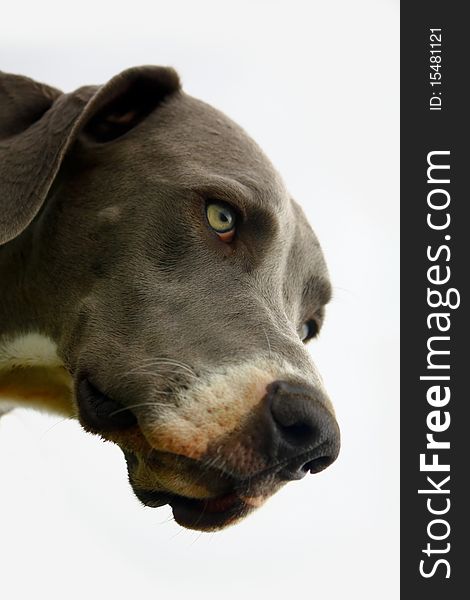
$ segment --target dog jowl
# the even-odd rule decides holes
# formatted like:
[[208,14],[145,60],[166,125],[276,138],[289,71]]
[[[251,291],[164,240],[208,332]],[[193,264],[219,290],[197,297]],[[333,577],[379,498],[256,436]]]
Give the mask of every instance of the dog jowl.
[[320,246],[302,212],[261,150],[239,127],[216,109],[183,93],[175,71],[161,67],[141,67],[124,71],[102,87],[88,86],[68,94],[18,75],[0,74],[0,394],[4,408],[23,404],[76,417],[84,428],[120,445],[126,457],[129,479],[137,497],[148,506],[171,505],[176,521],[185,527],[206,530],[221,528],[243,518],[285,483],[322,470],[336,459],[339,449],[339,432],[332,406],[304,343],[319,332],[331,289]]

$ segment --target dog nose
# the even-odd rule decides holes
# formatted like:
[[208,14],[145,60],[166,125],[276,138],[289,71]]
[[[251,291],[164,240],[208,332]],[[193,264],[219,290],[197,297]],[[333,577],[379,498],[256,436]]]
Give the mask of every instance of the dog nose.
[[314,388],[302,385],[295,385],[286,381],[275,381],[267,386],[267,393],[266,397],[268,425],[270,432],[271,451],[278,463],[282,465],[281,475],[287,479],[301,479],[307,472],[316,473],[328,467],[338,456],[340,445],[340,433],[336,420],[322,401],[322,393]]

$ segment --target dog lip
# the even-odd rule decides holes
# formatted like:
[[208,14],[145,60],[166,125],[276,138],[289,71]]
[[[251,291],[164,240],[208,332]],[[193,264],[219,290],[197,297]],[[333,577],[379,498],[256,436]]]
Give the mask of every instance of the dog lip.
[[235,519],[241,518],[251,511],[253,507],[243,500],[236,492],[232,492],[214,497],[199,499],[187,497],[176,494],[150,490],[134,488],[134,492],[139,500],[145,505],[153,508],[157,508],[168,504],[172,509],[175,521],[180,525],[188,529],[205,530],[211,530],[223,528]]
[[220,529],[228,525],[233,521],[245,516],[253,508],[235,493],[229,493],[218,497],[203,499],[196,499],[186,498],[182,496],[175,496],[169,503],[172,509],[174,518],[177,523],[185,528],[206,531]]
[[127,429],[136,424],[137,420],[133,413],[105,394],[93,383],[88,376],[82,376],[77,380],[77,398],[79,414],[81,420],[90,430],[100,432]]
[[139,488],[133,487],[133,490],[136,496],[140,501],[143,505],[153,508],[157,508],[169,504],[174,495],[174,494]]

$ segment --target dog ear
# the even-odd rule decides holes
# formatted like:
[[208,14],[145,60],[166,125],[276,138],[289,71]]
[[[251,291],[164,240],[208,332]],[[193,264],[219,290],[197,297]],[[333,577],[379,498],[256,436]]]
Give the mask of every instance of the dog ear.
[[180,89],[180,83],[178,75],[173,69],[165,67],[140,67],[125,71],[111,80],[94,101],[92,107],[87,111],[86,122],[82,129],[82,133],[86,138],[102,143],[111,141],[122,135],[134,127],[146,117],[162,102],[169,96]]
[[112,141],[137,125],[167,97],[180,89],[179,77],[172,68],[146,66],[125,70],[101,87],[87,86],[67,95],[25,77],[0,72],[0,245],[14,239],[31,223],[43,204],[61,165],[67,151],[80,133],[88,139],[100,143]]

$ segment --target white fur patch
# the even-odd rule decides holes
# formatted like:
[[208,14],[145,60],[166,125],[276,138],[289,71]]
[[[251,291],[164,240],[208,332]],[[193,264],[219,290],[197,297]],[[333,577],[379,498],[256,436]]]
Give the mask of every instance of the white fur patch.
[[69,417],[74,415],[72,379],[58,356],[56,344],[49,338],[37,333],[29,333],[15,337],[0,339],[0,404],[2,408],[29,407],[54,413]]
[[12,338],[0,339],[0,371],[7,370],[9,371],[16,368],[23,368],[40,367],[55,368],[64,366],[57,353],[57,346],[51,339],[43,335],[36,333],[29,333]]
[[[186,391],[179,393],[177,405],[162,409],[159,405],[154,422],[150,416],[148,426],[143,425],[144,433],[153,447],[166,451],[196,459],[204,455],[210,443],[235,430],[261,401],[266,392],[267,385],[275,381],[302,375],[286,362],[277,362],[260,357],[258,360],[231,366],[219,372],[214,372],[206,379],[199,381]],[[316,376],[316,384],[320,383]],[[317,374],[313,371],[312,378]]]

